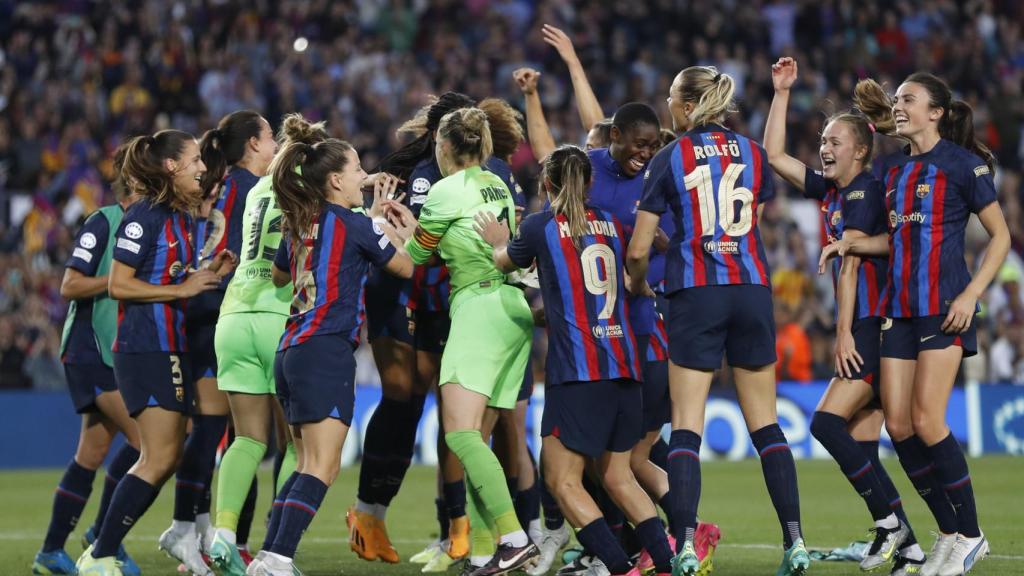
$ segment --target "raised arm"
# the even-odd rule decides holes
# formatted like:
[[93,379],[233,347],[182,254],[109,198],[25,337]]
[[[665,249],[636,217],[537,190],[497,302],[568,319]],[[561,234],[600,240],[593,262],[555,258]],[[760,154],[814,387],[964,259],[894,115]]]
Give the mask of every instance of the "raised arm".
[[517,85],[524,94],[527,133],[530,145],[536,160],[540,162],[552,152],[556,146],[546,120],[537,88],[538,83],[541,73],[531,68],[519,68],[513,72],[513,77]]
[[786,120],[790,91],[797,78],[798,69],[796,61],[791,58],[782,57],[772,67],[772,77],[775,93],[765,126],[764,145],[771,166],[784,180],[804,191],[806,167],[801,161],[787,154],[785,150],[786,132]]
[[571,40],[561,29],[545,24],[542,29],[545,42],[554,47],[568,67],[575,95],[579,116],[584,129],[588,131],[605,117],[599,102],[592,89],[577,55]]

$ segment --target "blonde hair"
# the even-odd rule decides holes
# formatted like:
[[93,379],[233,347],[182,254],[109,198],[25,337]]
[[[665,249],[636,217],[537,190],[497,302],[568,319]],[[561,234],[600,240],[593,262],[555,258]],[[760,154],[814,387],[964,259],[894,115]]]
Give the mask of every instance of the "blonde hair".
[[723,121],[727,115],[736,111],[734,100],[735,84],[733,79],[730,75],[721,73],[713,66],[695,66],[684,69],[679,75],[681,80],[679,88],[679,96],[683,102],[691,102],[696,105],[689,117],[695,126],[702,126]]
[[564,215],[568,223],[569,233],[573,243],[578,251],[580,247],[580,238],[587,233],[587,217],[586,200],[588,186],[591,180],[592,168],[589,158],[585,152],[577,146],[563,145],[548,155],[543,164],[543,179],[551,184],[549,193],[552,211],[557,215]]
[[478,107],[458,109],[447,114],[442,118],[438,130],[439,138],[450,142],[452,159],[457,161],[472,160],[482,163],[493,154],[493,145],[489,123],[486,113]]
[[895,120],[892,112],[893,98],[885,92],[884,88],[873,79],[865,79],[857,82],[854,91],[853,101],[854,107],[858,110],[871,122],[875,132],[892,137],[897,136]]

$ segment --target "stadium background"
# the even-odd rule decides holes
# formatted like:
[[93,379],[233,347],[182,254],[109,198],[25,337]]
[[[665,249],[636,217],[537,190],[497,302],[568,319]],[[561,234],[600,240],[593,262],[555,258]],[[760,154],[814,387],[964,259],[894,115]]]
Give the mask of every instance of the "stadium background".
[[[1015,0],[878,2],[841,0],[583,2],[506,0],[254,1],[208,0],[101,2],[78,0],[33,3],[0,0],[0,404],[6,411],[0,422],[0,468],[62,466],[72,452],[78,425],[66,396],[57,350],[66,304],[59,296],[60,278],[76,227],[91,210],[109,201],[109,157],[116,144],[131,136],[171,126],[201,134],[226,113],[243,107],[258,110],[275,125],[283,113],[296,110],[313,119],[325,119],[332,134],[353,142],[367,167],[399,144],[394,130],[432,95],[453,88],[479,98],[499,95],[520,108],[523,100],[511,77],[512,70],[527,64],[543,72],[539,91],[556,142],[580,142],[583,137],[565,64],[540,35],[540,24],[550,23],[567,30],[606,114],[630,99],[652,104],[668,126],[665,96],[674,73],[690,64],[713,64],[736,78],[740,112],[729,121],[737,130],[759,139],[772,95],[770,65],[780,55],[794,55],[802,68],[788,114],[789,148],[806,163],[817,166],[817,137],[828,111],[845,107],[856,79],[870,75],[894,88],[910,70],[929,70],[940,74],[975,110],[976,128],[998,157],[997,188],[1013,239],[1011,255],[984,300],[978,323],[981,354],[965,363],[950,411],[956,434],[972,451],[1024,453],[1024,386],[1024,347],[1024,221],[1020,208],[1024,190],[1024,3]],[[761,227],[773,273],[782,381],[781,414],[792,413],[787,433],[806,455],[824,454],[807,433],[805,422],[831,369],[834,298],[830,279],[814,272],[821,237],[817,207],[778,182],[783,194],[768,206]],[[1,530],[43,530],[53,478],[42,474],[0,474],[0,488],[27,492]],[[835,538],[851,538],[864,522],[860,510],[829,461],[800,464],[807,517],[817,497],[845,502],[851,528]],[[719,454],[746,455],[745,438],[731,433],[731,376],[724,370],[714,388],[725,428],[710,430],[709,442]],[[979,462],[978,481],[1007,486],[1024,471],[1020,457]],[[401,498],[429,525],[430,473],[417,471]],[[372,408],[378,378],[366,346],[360,350],[360,414]],[[1013,514],[1013,492],[984,494],[981,510],[1020,526],[1019,501]],[[536,164],[526,142],[513,160],[513,170],[536,205]],[[1007,566],[1024,559],[1021,532],[1006,525],[1008,540],[992,539]],[[0,549],[0,559],[30,554],[36,542],[15,538]],[[969,260],[974,261],[986,237],[975,221],[968,233]],[[336,507],[352,496],[351,473],[332,493]],[[537,381],[543,381],[543,333],[538,331],[534,353]],[[750,468],[746,462],[708,468],[712,477]],[[751,545],[771,540],[759,533]]]

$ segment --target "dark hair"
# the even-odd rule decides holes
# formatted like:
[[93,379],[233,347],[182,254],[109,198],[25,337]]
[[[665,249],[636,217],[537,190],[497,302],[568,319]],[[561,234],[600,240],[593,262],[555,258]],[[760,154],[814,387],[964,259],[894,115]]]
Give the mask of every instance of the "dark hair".
[[449,112],[476,104],[471,98],[458,92],[446,92],[429,104],[420,109],[412,119],[404,123],[398,130],[398,134],[408,133],[416,135],[415,139],[388,155],[380,162],[377,171],[390,173],[406,181],[418,163],[434,154],[434,133],[440,124],[441,119]]
[[690,119],[696,127],[723,121],[726,115],[736,110],[733,98],[735,87],[733,78],[728,74],[721,73],[713,66],[694,66],[685,69],[678,74],[681,79],[679,96],[683,102],[691,102],[696,105],[690,115]]
[[577,146],[563,145],[551,152],[543,163],[543,179],[550,183],[549,198],[552,210],[557,215],[564,215],[567,220],[570,236],[578,251],[580,238],[587,233],[587,211],[585,206],[587,190],[591,181],[592,167],[587,153]]
[[251,110],[239,110],[231,113],[222,118],[215,129],[208,130],[203,136],[200,142],[200,153],[207,170],[201,179],[200,183],[204,196],[208,195],[223,179],[228,167],[238,163],[244,156],[249,138],[258,138],[262,127],[260,114]]
[[348,142],[336,139],[328,139],[312,145],[302,142],[289,143],[279,154],[272,175],[273,189],[284,218],[286,228],[291,234],[294,242],[301,242],[304,235],[308,235],[327,201],[326,186],[328,175],[343,170],[347,161],[346,153],[353,148]]
[[942,138],[949,140],[977,155],[983,159],[990,169],[994,169],[994,154],[975,136],[973,121],[973,111],[970,105],[961,100],[955,100],[951,90],[945,82],[932,74],[924,72],[916,72],[907,77],[903,83],[912,82],[923,86],[929,94],[929,105],[934,108],[941,108],[944,112],[939,121],[939,133]]
[[670,144],[676,140],[677,136],[672,130],[663,128],[660,131],[659,135],[662,147],[666,146]]
[[847,124],[850,128],[855,138],[857,146],[864,146],[868,149],[865,157],[861,162],[865,167],[869,164],[873,156],[874,131],[870,120],[864,115],[852,110],[835,113],[826,120],[826,127],[833,122],[842,122]]
[[885,92],[884,88],[873,79],[862,79],[855,85],[853,100],[854,107],[862,113],[874,127],[875,132],[892,137],[897,137],[895,121],[892,113],[893,103],[893,98]]
[[178,193],[175,189],[172,175],[164,165],[164,161],[170,159],[179,160],[186,143],[196,139],[192,134],[179,130],[167,129],[150,136],[137,136],[127,143],[121,172],[126,181],[133,179],[138,183],[138,194],[152,199],[155,203],[167,205],[174,210],[183,211],[192,211],[198,204],[200,197],[190,198]]
[[613,126],[623,133],[637,125],[649,125],[657,127],[660,132],[660,120],[653,108],[646,104],[639,102],[630,102],[623,105],[616,110],[611,122]]
[[130,184],[126,179],[122,172],[129,143],[125,142],[118,146],[114,151],[111,165],[112,175],[111,187],[117,202],[122,202],[131,195],[134,191]]
[[454,160],[470,159],[482,163],[492,155],[493,149],[492,139],[487,115],[480,108],[462,108],[444,115],[438,128],[438,137],[449,142],[451,146],[451,154]]

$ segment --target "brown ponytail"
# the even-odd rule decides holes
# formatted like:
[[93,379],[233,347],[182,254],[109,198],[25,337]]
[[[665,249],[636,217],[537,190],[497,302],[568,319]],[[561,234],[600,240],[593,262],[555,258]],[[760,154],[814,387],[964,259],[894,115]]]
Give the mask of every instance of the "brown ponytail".
[[586,200],[592,173],[592,166],[586,153],[578,147],[570,145],[563,145],[553,151],[544,162],[542,178],[550,184],[549,194],[552,210],[557,215],[564,215],[568,223],[569,233],[577,250],[580,248],[580,238],[588,232]]
[[189,212],[198,207],[199,197],[193,198],[184,195],[175,190],[173,176],[164,165],[164,161],[170,159],[178,160],[187,142],[196,140],[193,135],[179,130],[167,129],[150,136],[138,136],[129,141],[126,146],[121,173],[126,182],[136,182],[138,186],[137,190],[140,195],[151,199],[156,203],[165,205],[176,211]]
[[884,88],[872,79],[859,80],[855,87],[853,99],[854,107],[858,110],[871,122],[875,132],[892,137],[897,137],[896,126],[892,110],[893,106],[893,98],[885,92]]
[[347,160],[346,154],[353,148],[343,140],[329,139],[313,145],[302,142],[289,143],[278,155],[272,175],[274,192],[292,240],[297,243],[310,234],[327,200],[326,184],[329,173],[343,171]]
[[262,117],[256,112],[251,110],[241,110],[230,113],[220,120],[217,128],[206,131],[200,142],[200,155],[207,168],[199,183],[204,197],[208,196],[223,179],[228,167],[240,162],[245,154],[247,144],[250,138],[259,138]]

